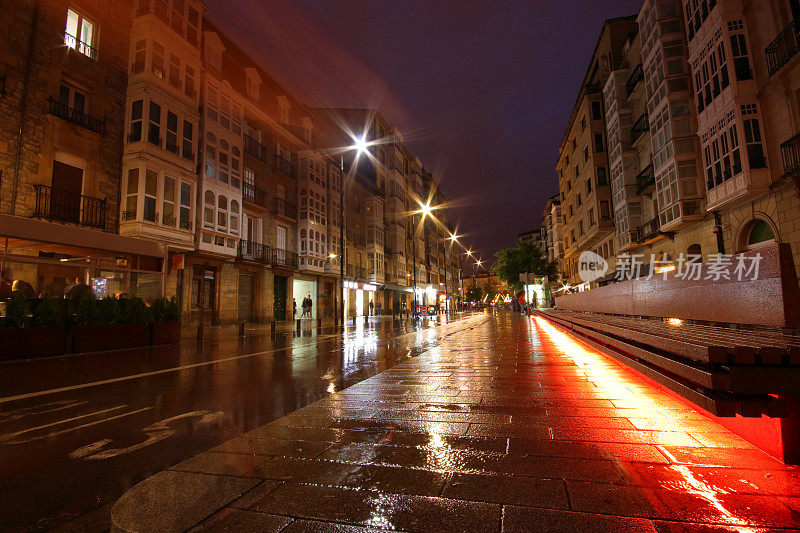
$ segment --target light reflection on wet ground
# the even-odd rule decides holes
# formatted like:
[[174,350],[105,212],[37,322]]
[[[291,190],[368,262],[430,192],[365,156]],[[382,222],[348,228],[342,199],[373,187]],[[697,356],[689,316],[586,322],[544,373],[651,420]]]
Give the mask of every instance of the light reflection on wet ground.
[[329,333],[316,336],[305,330],[300,336],[279,334],[276,339],[259,337],[177,345],[0,365],[0,513],[3,530],[45,529],[77,519],[89,529],[104,524],[110,504],[133,484],[163,469],[380,372],[441,342],[436,326],[447,321],[442,317],[419,325],[386,321],[349,327],[345,335]]
[[[240,476],[263,483],[240,497],[214,497],[206,501],[207,525],[239,517],[246,508],[253,520],[276,514],[294,521],[287,531],[334,523],[413,531],[671,531],[753,531],[800,527],[800,474],[796,467],[786,467],[680,401],[655,388],[631,370],[581,344],[565,332],[543,320],[499,314],[470,329],[446,336],[421,355],[251,432],[148,480],[118,503],[115,516],[125,525],[144,518],[163,527],[160,509],[169,509],[170,502],[156,504],[146,513],[129,505],[179,476],[182,482],[207,488],[216,486],[208,478],[223,465],[240,464]],[[169,523],[184,528],[193,524]]]

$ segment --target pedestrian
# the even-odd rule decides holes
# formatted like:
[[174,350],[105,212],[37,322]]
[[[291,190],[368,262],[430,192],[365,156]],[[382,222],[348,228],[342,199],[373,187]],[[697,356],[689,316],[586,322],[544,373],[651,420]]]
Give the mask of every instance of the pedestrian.
[[7,269],[0,272],[0,300],[6,300],[10,298],[12,290],[12,284],[9,271]]
[[380,316],[381,314],[381,310],[382,306],[380,300],[378,300],[375,307],[376,311],[376,314]]
[[520,312],[525,315],[525,298],[524,293],[520,293],[519,295],[518,302],[520,308]]
[[297,299],[293,298],[293,306],[292,317],[293,319],[296,318],[296,308],[297,308],[296,304],[296,300]]
[[373,315],[374,313],[374,304],[372,300],[370,300],[369,305],[369,315]]
[[306,297],[304,297],[301,304],[302,311],[301,316],[301,318],[305,318],[307,314],[307,311],[308,301]]
[[313,302],[309,294],[307,297],[307,308],[308,318],[312,318]]

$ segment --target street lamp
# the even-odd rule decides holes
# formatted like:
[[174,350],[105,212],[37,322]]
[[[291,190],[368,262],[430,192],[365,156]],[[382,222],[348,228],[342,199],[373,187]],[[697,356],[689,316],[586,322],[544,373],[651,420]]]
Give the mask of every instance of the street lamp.
[[430,200],[423,202],[417,199],[420,209],[412,213],[412,215],[420,215],[420,219],[419,224],[414,224],[413,243],[413,273],[414,307],[414,312],[416,315],[417,303],[417,279],[416,256],[416,249],[417,235],[419,230],[419,226],[423,225],[426,218],[429,217],[433,218],[432,211],[439,207],[431,206]]

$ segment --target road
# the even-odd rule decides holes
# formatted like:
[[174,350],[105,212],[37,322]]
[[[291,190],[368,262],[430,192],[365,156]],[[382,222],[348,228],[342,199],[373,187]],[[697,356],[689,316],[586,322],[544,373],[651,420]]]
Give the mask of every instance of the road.
[[441,340],[443,326],[449,319],[441,317],[418,325],[394,325],[388,320],[334,334],[278,335],[276,339],[258,336],[115,352],[0,364],[0,514],[3,518],[3,530],[26,531],[50,529],[73,530],[106,530],[110,505],[131,486],[157,472],[349,386],[436,346]]

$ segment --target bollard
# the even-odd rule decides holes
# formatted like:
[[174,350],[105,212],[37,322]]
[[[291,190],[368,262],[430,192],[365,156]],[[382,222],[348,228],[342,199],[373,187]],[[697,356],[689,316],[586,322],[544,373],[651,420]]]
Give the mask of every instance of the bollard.
[[370,316],[366,315],[364,317],[364,324],[366,327],[369,323],[369,317]]
[[276,324],[275,320],[272,320],[270,323],[270,332],[273,337],[276,331]]
[[322,328],[322,319],[323,318],[319,317],[317,319],[317,328],[320,329]]
[[296,329],[299,333],[301,330],[301,319],[297,319],[296,324]]
[[245,323],[246,322],[242,321],[239,326],[239,336],[241,337],[245,336]]
[[204,337],[203,325],[202,321],[198,324],[197,329],[196,338],[198,341],[202,341]]

